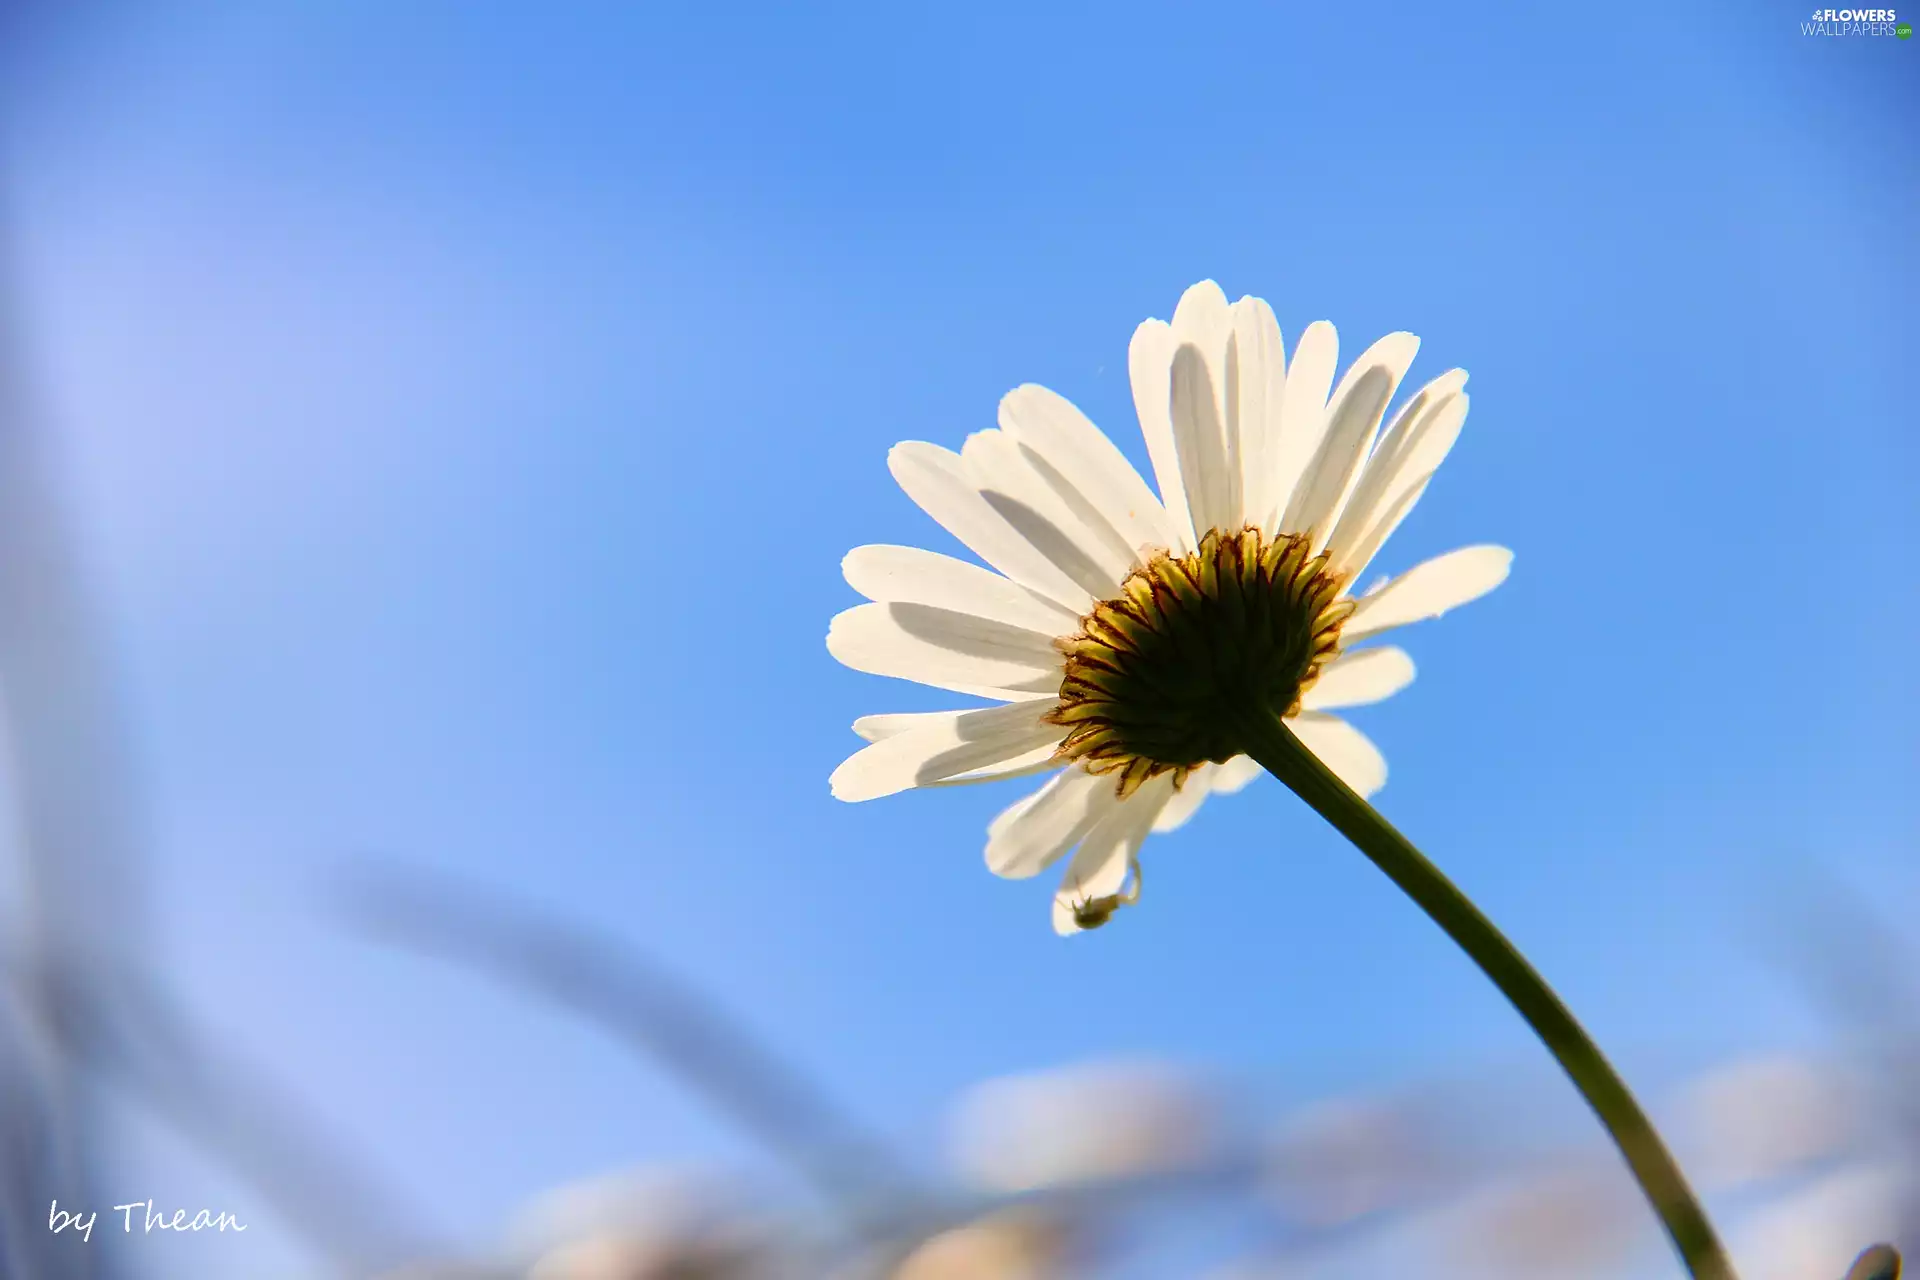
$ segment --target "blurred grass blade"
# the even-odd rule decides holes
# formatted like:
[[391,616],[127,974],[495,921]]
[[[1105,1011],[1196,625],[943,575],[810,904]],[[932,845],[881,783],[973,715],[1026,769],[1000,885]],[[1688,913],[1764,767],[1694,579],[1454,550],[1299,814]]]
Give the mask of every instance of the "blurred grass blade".
[[[192,1139],[227,1156],[324,1255],[357,1268],[386,1265],[416,1251],[408,1216],[390,1191],[378,1191],[340,1156],[314,1157],[325,1145],[291,1121],[301,1108],[266,1089],[255,1072],[213,1067],[204,1038],[192,1036],[150,974],[154,964],[133,814],[136,790],[102,638],[63,517],[53,463],[25,373],[25,349],[0,189],[0,694],[0,731],[22,869],[5,979],[24,1016],[23,1034],[0,1037],[0,1087],[9,1109],[0,1155],[0,1204],[6,1210],[5,1276],[49,1280],[95,1276],[114,1270],[104,1252],[49,1235],[45,1223],[49,1203],[109,1205],[118,1197],[94,1193],[107,1168],[98,1089],[109,1080],[154,1106]],[[44,1040],[45,1062],[35,1063],[32,1038]]]
[[387,871],[364,873],[351,891],[352,913],[364,927],[399,945],[487,972],[572,1010],[643,1050],[788,1162],[861,1229],[868,1232],[917,1212],[926,1199],[898,1161],[798,1069],[758,1041],[712,1002],[647,958],[495,896],[415,873]]

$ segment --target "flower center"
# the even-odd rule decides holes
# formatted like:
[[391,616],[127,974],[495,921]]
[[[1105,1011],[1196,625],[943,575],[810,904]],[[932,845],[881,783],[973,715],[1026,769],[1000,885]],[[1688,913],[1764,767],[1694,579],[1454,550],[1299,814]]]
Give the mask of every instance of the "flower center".
[[1055,642],[1067,659],[1058,704],[1045,719],[1069,730],[1054,759],[1079,763],[1092,774],[1116,773],[1122,798],[1160,773],[1173,772],[1176,788],[1202,762],[1225,762],[1241,752],[1233,718],[1252,706],[1286,717],[1299,711],[1301,697],[1339,650],[1339,630],[1355,603],[1340,596],[1346,579],[1328,569],[1326,555],[1311,556],[1308,538],[1294,533],[1269,537],[1251,525],[1232,535],[1209,530],[1197,551],[1179,557],[1160,551],[1127,577],[1117,597],[1099,603],[1082,619],[1079,633]]

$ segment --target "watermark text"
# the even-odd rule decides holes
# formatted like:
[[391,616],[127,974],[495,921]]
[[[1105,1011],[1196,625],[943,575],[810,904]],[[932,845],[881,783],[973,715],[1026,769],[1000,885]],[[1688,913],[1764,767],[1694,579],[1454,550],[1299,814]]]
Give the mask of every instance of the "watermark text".
[[[220,1232],[243,1232],[248,1229],[234,1214],[203,1209],[190,1213],[187,1209],[157,1210],[152,1199],[113,1206],[111,1212],[120,1215],[123,1234],[134,1234],[137,1225],[143,1235],[158,1231],[195,1232],[210,1230]],[[51,1202],[48,1223],[50,1232],[56,1234],[71,1231],[82,1241],[89,1243],[100,1216],[100,1210],[64,1210],[56,1199]],[[113,1220],[109,1216],[106,1229],[111,1230]]]

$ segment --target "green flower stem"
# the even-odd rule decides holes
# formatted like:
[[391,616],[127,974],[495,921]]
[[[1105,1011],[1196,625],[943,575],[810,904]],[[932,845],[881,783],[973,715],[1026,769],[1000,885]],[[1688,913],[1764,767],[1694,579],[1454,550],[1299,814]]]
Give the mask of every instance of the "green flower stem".
[[1319,760],[1282,721],[1263,711],[1251,710],[1238,717],[1245,752],[1308,803],[1417,903],[1474,961],[1509,1000],[1553,1054],[1613,1138],[1693,1276],[1705,1280],[1734,1280],[1734,1271],[1712,1227],[1668,1150],[1616,1071],[1552,989],[1496,926],[1425,856]]

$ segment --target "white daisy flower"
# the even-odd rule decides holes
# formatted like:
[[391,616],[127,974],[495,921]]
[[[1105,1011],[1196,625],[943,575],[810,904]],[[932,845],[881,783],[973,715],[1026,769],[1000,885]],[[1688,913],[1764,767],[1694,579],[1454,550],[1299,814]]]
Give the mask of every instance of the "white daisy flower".
[[1366,350],[1335,386],[1337,343],[1331,323],[1309,325],[1288,362],[1272,309],[1252,296],[1233,303],[1209,280],[1186,290],[1170,323],[1150,319],[1136,329],[1128,355],[1133,394],[1159,490],[1158,497],[1112,442],[1066,399],[1038,385],[1021,386],[1001,400],[998,428],[972,434],[958,453],[921,441],[894,446],[889,470],[908,495],[991,568],[913,547],[859,546],[842,563],[847,582],[871,601],[833,619],[827,647],[847,667],[993,700],[996,707],[862,717],[853,728],[871,743],[833,772],[833,794],[857,802],[906,790],[1058,771],[1041,789],[1005,810],[990,824],[985,860],[998,876],[1033,877],[1076,848],[1054,902],[1053,923],[1062,935],[1098,925],[1139,896],[1139,849],[1149,832],[1180,827],[1209,794],[1243,789],[1261,769],[1240,751],[1227,708],[1268,707],[1336,774],[1364,797],[1384,785],[1387,765],[1377,748],[1333,710],[1381,701],[1412,681],[1414,664],[1399,647],[1347,648],[1480,597],[1507,577],[1512,553],[1497,546],[1473,546],[1430,560],[1356,597],[1351,588],[1420,497],[1460,432],[1468,407],[1464,370],[1442,374],[1381,423],[1419,345],[1413,334],[1393,333]]

